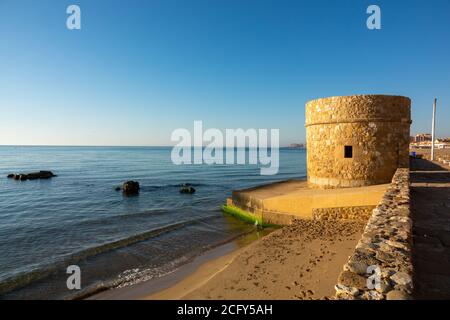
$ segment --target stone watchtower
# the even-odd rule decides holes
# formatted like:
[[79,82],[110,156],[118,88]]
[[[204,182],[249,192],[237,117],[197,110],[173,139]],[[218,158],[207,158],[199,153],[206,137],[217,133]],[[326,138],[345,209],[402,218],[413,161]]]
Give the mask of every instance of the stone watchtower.
[[309,183],[312,187],[325,188],[356,187],[376,184],[389,183],[397,167],[409,167],[409,138],[411,120],[410,109],[411,101],[408,97],[380,95],[357,95],[353,96],[332,97],[309,101],[306,105],[307,174]]

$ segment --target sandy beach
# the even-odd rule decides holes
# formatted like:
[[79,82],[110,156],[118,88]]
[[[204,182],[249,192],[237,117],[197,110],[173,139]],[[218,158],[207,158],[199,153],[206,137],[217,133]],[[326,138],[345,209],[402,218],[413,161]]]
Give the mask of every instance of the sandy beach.
[[334,286],[341,270],[361,235],[364,225],[360,222],[343,221],[339,222],[333,221],[299,220],[292,225],[284,227],[245,247],[201,265],[191,274],[169,288],[153,294],[141,296],[145,299],[330,299],[334,294]]

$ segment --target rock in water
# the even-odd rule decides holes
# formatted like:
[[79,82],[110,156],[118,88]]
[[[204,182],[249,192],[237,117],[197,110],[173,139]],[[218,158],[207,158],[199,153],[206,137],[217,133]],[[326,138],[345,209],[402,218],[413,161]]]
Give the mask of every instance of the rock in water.
[[180,193],[187,194],[191,194],[195,193],[196,190],[192,187],[188,186],[190,187],[183,187],[180,189]]
[[122,189],[124,194],[129,195],[134,195],[139,193],[140,187],[139,182],[135,181],[128,181],[124,183],[123,182]]
[[50,171],[38,171],[40,172],[35,172],[27,174],[24,175],[26,179],[30,180],[41,179],[47,179],[57,176]]
[[26,174],[24,173],[14,174],[10,174],[6,177],[11,178],[17,180],[23,181],[27,180],[46,179],[52,178],[57,176],[50,171],[40,171],[38,172],[34,172]]
[[193,185],[190,183],[183,183],[179,186],[184,187],[189,187]]

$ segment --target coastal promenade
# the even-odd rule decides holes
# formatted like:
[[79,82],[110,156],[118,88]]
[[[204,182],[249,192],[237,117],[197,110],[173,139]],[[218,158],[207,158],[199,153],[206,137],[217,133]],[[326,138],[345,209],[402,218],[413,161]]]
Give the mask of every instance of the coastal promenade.
[[411,182],[411,206],[413,221],[413,236],[414,240],[413,259],[414,269],[415,299],[450,299],[450,171],[437,163],[422,159],[412,159],[410,176]]

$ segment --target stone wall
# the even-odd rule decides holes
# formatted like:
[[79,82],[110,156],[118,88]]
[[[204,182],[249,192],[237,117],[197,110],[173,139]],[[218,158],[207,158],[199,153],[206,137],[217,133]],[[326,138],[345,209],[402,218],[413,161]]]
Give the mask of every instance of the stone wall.
[[371,299],[380,300],[384,299],[393,300],[411,298],[413,287],[412,277],[413,269],[411,259],[412,233],[412,223],[410,215],[409,170],[405,168],[400,168],[396,172],[389,187],[380,203],[374,210],[366,226],[363,234],[355,249],[353,254],[345,265],[336,285],[336,299]]
[[263,201],[251,197],[246,194],[235,191],[233,193],[233,198],[228,198],[226,205],[230,207],[235,207],[248,213],[256,220],[261,220],[264,224],[273,225],[288,225],[292,224],[295,219],[299,219],[294,215],[283,212],[279,212],[267,210],[264,209]]
[[313,219],[324,220],[356,220],[366,222],[370,217],[375,206],[353,206],[348,207],[344,207],[324,208],[314,208],[312,211],[312,215]]
[[[389,183],[397,167],[409,167],[409,131],[411,122],[410,109],[411,102],[409,98],[398,96],[372,95],[358,95],[354,96],[335,97],[313,100],[306,104],[307,173],[309,182],[312,187],[328,188],[341,187],[354,187]],[[345,146],[351,147],[351,157],[345,157]]]

